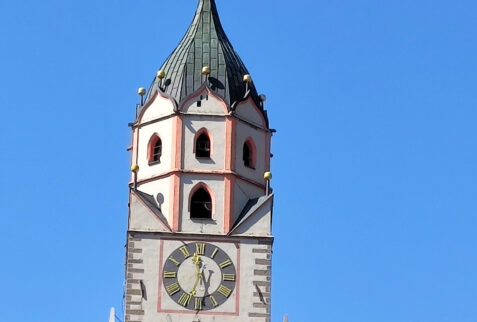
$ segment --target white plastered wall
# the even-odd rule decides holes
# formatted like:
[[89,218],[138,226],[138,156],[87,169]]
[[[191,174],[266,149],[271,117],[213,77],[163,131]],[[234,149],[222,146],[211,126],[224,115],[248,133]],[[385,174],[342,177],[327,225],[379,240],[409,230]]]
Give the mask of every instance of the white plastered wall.
[[[184,169],[189,170],[223,170],[225,165],[226,133],[226,125],[224,117],[215,117],[199,115],[185,115],[183,118],[183,161]],[[210,158],[196,158],[196,155],[194,151],[195,145],[195,137],[197,132],[204,128],[207,129],[211,143],[211,154]]]
[[[236,134],[236,171],[241,175],[254,181],[255,182],[265,184],[263,177],[264,172],[266,171],[265,166],[265,156],[269,155],[269,151],[266,151],[266,145],[267,135],[266,133],[251,126],[241,121],[237,121]],[[256,158],[255,169],[250,168],[245,166],[243,160],[243,145],[248,137],[252,138],[256,148]]]
[[[176,142],[172,142],[173,138],[173,122],[171,118],[168,118],[163,120],[150,124],[138,128],[139,141],[138,146],[138,156],[137,163],[140,169],[138,173],[138,180],[147,179],[169,171],[172,167],[172,146]],[[162,142],[162,155],[160,159],[160,163],[149,165],[148,158],[148,145],[151,139],[154,134],[157,134],[160,138]]]

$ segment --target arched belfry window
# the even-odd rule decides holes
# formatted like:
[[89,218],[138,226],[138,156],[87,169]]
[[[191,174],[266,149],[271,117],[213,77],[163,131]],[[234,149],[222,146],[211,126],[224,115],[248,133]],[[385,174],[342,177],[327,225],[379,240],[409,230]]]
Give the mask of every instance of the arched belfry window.
[[197,137],[195,145],[195,149],[196,157],[201,158],[210,158],[211,150],[210,138],[209,137],[206,132],[204,132]]
[[247,139],[244,143],[243,148],[243,161],[245,166],[254,169],[255,167],[256,150],[253,142],[251,139]]
[[207,190],[201,187],[193,193],[191,200],[190,209],[190,217],[193,219],[212,219],[212,199],[210,195]]
[[160,138],[155,134],[150,140],[148,148],[148,160],[150,164],[159,163],[162,155],[162,142]]

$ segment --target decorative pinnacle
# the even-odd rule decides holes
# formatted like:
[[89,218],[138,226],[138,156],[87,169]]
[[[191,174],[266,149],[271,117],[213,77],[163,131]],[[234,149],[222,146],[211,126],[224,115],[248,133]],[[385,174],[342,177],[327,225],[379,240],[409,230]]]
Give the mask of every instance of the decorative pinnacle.
[[131,166],[131,170],[132,172],[137,173],[139,170],[139,166],[136,164],[135,164]]
[[205,75],[209,75],[210,73],[210,67],[208,65],[204,65],[206,66],[203,66],[202,70],[202,74]]
[[243,81],[246,83],[250,83],[252,80],[250,75],[249,74],[245,74],[243,77]]
[[139,96],[140,94],[141,98],[143,96],[146,94],[146,89],[142,87],[140,87],[137,92]]
[[162,69],[158,71],[156,76],[160,79],[166,78],[165,77],[166,75],[164,69],[163,71]]
[[270,181],[272,178],[272,173],[270,172],[265,172],[264,175],[264,179],[268,181]]

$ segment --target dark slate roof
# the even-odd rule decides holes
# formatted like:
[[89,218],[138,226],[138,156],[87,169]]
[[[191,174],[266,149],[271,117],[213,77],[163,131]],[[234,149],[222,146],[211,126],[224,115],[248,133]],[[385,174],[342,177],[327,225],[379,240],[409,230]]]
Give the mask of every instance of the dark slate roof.
[[[210,66],[209,86],[212,90],[225,100],[230,110],[235,103],[244,100],[249,94],[258,107],[262,109],[258,95],[253,82],[249,84],[249,92],[246,94],[246,86],[242,79],[245,74],[249,74],[244,64],[233,48],[222,27],[214,0],[199,0],[198,8],[191,24],[181,42],[161,67],[166,75],[161,89],[159,78],[155,78],[149,90],[147,99],[152,98],[158,88],[174,99],[179,104],[188,96],[197,91],[204,83],[205,77],[201,72],[205,65]],[[262,110],[266,119],[266,113]]]

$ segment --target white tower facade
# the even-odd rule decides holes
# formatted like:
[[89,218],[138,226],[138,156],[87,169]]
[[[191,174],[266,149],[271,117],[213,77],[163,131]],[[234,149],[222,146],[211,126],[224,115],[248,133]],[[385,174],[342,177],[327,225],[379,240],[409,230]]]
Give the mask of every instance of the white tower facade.
[[271,231],[273,196],[267,188],[270,168],[270,144],[272,132],[269,128],[267,114],[263,107],[264,97],[259,96],[248,72],[227,38],[221,26],[214,0],[200,0],[192,23],[183,39],[158,72],[143,102],[137,109],[136,119],[133,124],[132,161],[127,242],[126,295],[126,321],[136,322],[169,321],[270,321],[271,259],[273,239]]

